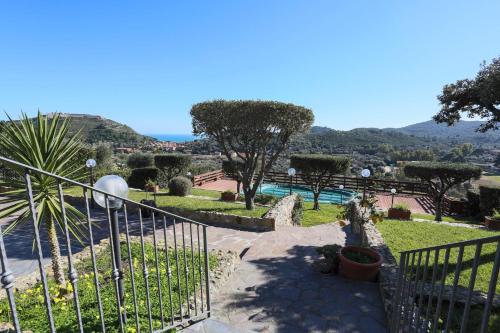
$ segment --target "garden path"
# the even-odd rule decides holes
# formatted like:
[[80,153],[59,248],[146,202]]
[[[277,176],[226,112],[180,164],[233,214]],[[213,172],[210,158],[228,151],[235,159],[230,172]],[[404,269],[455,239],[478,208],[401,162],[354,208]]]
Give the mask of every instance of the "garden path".
[[320,273],[313,263],[319,258],[316,252],[317,246],[335,243],[342,245],[351,237],[346,229],[334,223],[307,228],[295,227],[280,227],[277,231],[264,233],[253,242],[250,248],[244,256],[241,263],[223,287],[213,297],[212,306],[214,317],[239,329],[260,332],[374,332],[387,332],[384,309],[380,297],[377,284],[351,281],[339,277]]

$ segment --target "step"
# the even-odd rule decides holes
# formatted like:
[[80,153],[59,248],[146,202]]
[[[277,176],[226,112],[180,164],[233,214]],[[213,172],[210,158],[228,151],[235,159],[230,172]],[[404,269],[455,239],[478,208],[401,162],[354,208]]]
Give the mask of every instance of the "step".
[[180,332],[185,333],[257,333],[253,331],[243,330],[237,329],[217,320],[209,318],[211,319],[206,319],[180,331]]

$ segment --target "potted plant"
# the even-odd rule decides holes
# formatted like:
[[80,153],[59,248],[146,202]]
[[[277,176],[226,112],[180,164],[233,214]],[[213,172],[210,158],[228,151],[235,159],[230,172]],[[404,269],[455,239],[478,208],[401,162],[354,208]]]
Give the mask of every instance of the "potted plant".
[[494,210],[491,216],[485,216],[484,219],[484,225],[490,229],[495,230],[500,230],[500,211],[498,210]]
[[325,245],[321,247],[316,248],[317,253],[321,255],[325,258],[325,261],[321,268],[321,273],[334,273],[334,274],[338,273],[338,254],[342,246],[335,244],[330,245]]
[[411,212],[409,208],[406,204],[401,204],[401,203],[395,205],[388,210],[388,218],[390,219],[403,220],[410,220],[411,216]]
[[236,201],[238,197],[238,194],[231,191],[229,190],[227,190],[221,193],[221,200],[224,201]]
[[375,281],[377,277],[380,267],[382,264],[383,260],[380,254],[374,250],[368,248],[353,246],[346,246],[341,248],[337,256],[339,263],[339,272],[343,277],[355,280],[366,281]]
[[159,192],[159,185],[157,185],[157,183],[150,179],[148,179],[144,187],[145,191],[149,192],[153,192],[155,193]]

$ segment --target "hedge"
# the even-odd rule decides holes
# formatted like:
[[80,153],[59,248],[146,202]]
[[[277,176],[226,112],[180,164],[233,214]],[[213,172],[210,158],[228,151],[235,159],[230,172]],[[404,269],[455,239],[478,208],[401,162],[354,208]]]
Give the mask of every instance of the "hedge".
[[182,175],[183,176],[186,174],[191,164],[192,159],[190,155],[180,154],[164,154],[160,155],[154,155],[154,165],[158,168],[159,172],[159,182],[160,186],[166,186],[170,180],[174,177]]
[[133,169],[128,179],[128,183],[130,187],[140,189],[144,189],[145,185],[148,180],[157,181],[158,177],[158,169],[153,167],[148,167],[142,168]]
[[482,216],[488,216],[492,214],[494,209],[500,209],[500,186],[490,185],[482,185],[479,187],[480,197],[480,208]]

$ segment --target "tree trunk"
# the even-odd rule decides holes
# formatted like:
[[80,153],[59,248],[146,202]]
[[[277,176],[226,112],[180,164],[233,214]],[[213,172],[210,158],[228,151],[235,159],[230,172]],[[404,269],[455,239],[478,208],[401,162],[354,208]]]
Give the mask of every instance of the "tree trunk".
[[246,209],[249,210],[253,210],[255,206],[254,205],[254,196],[250,193],[253,191],[246,191],[244,190],[245,197],[245,201]]
[[435,217],[435,221],[439,221],[438,222],[442,221],[442,203],[443,199],[442,197],[438,197],[436,201]]
[[65,285],[66,283],[62,266],[60,250],[59,243],[57,236],[56,227],[53,219],[51,215],[47,213],[45,216],[45,222],[47,230],[48,238],[48,242],[51,255],[52,268],[53,272],[54,278],[57,284],[61,285]]
[[313,193],[314,197],[314,204],[313,209],[316,210],[320,210],[319,201],[319,197],[320,193],[319,192],[317,193],[315,192]]
[[241,181],[239,180],[237,180],[237,192],[238,196],[240,194],[241,186]]

